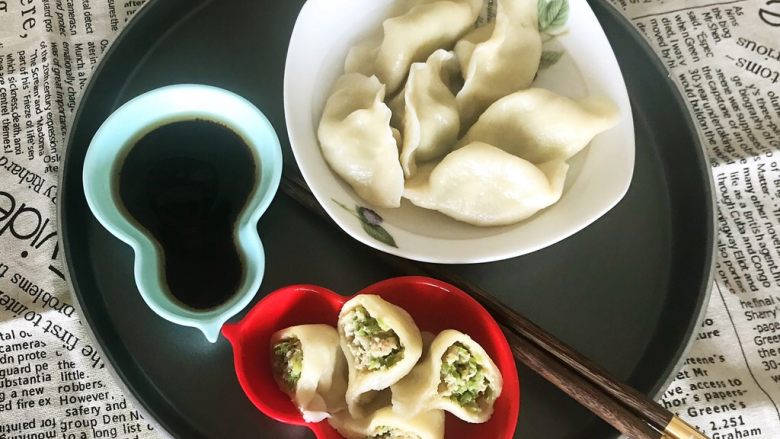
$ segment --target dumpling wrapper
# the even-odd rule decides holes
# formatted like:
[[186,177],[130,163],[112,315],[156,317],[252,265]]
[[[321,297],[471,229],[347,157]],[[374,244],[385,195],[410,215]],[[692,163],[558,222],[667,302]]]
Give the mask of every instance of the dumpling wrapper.
[[417,206],[438,211],[460,221],[480,226],[493,226],[511,224],[525,219],[558,201],[562,193],[568,166],[564,161],[553,161],[535,165],[489,144],[478,142],[473,142],[450,153],[438,163],[421,167],[416,176],[406,182],[404,196]]
[[479,118],[459,143],[463,145],[478,141],[490,144],[533,163],[541,163],[553,160],[567,160],[584,148],[596,135],[616,125],[619,120],[619,112],[615,104],[605,97],[592,96],[576,101],[541,88],[531,88],[513,93],[493,103]]
[[379,437],[389,429],[395,430],[399,433],[404,433],[410,436],[400,436],[403,437],[413,437],[410,435],[414,435],[420,439],[443,439],[445,427],[445,413],[441,410],[430,410],[421,412],[411,417],[401,416],[394,412],[392,407],[386,407],[376,412],[372,417],[368,427],[367,436],[369,438]]
[[[400,416],[414,416],[419,413],[434,409],[442,409],[469,423],[484,423],[492,416],[495,401],[500,396],[503,386],[503,379],[498,368],[483,348],[469,336],[456,330],[449,329],[443,331],[436,336],[422,361],[402,380],[391,387],[393,410]],[[490,391],[478,398],[473,406],[465,407],[454,399],[442,395],[442,388],[446,387],[441,378],[443,359],[449,348],[457,343],[468,349],[479,366]]]
[[355,418],[350,415],[348,411],[342,411],[327,419],[328,423],[342,436],[347,439],[366,439],[371,416],[368,416],[360,418]]
[[[327,422],[343,436],[348,439],[364,439],[372,437],[382,425],[401,429],[407,433],[416,434],[423,438],[442,438],[444,433],[444,412],[440,410],[426,411],[408,419],[402,419],[392,410],[390,389],[386,389],[377,394],[376,398],[364,407],[365,417],[355,418],[347,410],[336,413]],[[427,348],[435,337],[430,333],[423,332],[423,338],[428,344]]]
[[411,417],[401,416],[394,412],[391,406],[386,406],[361,419],[356,419],[351,417],[348,412],[342,412],[327,420],[342,436],[348,439],[370,439],[381,436],[390,429],[401,435],[396,437],[427,439],[443,439],[445,430],[445,413],[441,410],[430,410],[421,412]]
[[391,393],[389,388],[376,393],[372,399],[361,406],[363,416],[359,417],[355,417],[347,410],[336,413],[326,421],[343,436],[348,439],[365,439],[367,435],[372,417],[381,409],[385,407],[389,407],[391,403]]
[[416,171],[416,162],[434,159],[449,151],[456,143],[460,128],[460,118],[453,90],[458,74],[458,63],[453,53],[440,49],[433,53],[425,63],[412,63],[408,79],[403,90],[388,104],[394,114],[390,124],[401,128],[403,141],[400,156],[400,161],[406,177],[412,176]]
[[280,377],[274,376],[281,390],[288,394],[301,412],[306,422],[318,422],[329,417],[333,413],[343,410],[346,406],[344,395],[347,387],[346,374],[346,362],[340,348],[338,334],[334,327],[323,324],[312,324],[289,327],[276,332],[272,335],[270,341],[272,349],[279,341],[294,337],[300,341],[303,357],[300,376],[294,390],[287,387]]
[[460,40],[456,44],[453,50],[460,64],[462,69],[469,67],[470,60],[477,45],[484,43],[490,39],[495,30],[496,21],[495,19],[479,27],[472,30],[468,33]]
[[332,92],[326,103],[318,130],[318,136],[323,155],[332,170],[348,183],[361,198],[377,207],[398,207],[403,189],[404,178],[398,157],[398,148],[395,135],[389,124],[391,116],[390,110],[384,102],[385,88],[376,77],[368,77],[362,74],[352,73],[344,75],[337,80]]
[[391,95],[400,88],[408,73],[412,63],[425,61],[438,48],[451,48],[456,41],[474,25],[482,6],[483,0],[440,0],[425,2],[414,6],[402,15],[386,19],[383,23],[383,35],[380,42],[372,39],[354,47],[348,55],[345,64],[345,72],[357,72],[367,75],[376,75],[382,83],[387,86],[387,93]]
[[494,22],[473,30],[456,44],[454,50],[460,62],[464,80],[464,86],[456,96],[461,116],[461,124],[464,129],[470,126],[487,107],[501,97],[530,86],[538,70],[542,51],[542,43],[538,28],[537,0],[499,0],[497,14]]
[[[337,326],[340,344],[346,358],[348,369],[348,384],[346,392],[346,401],[350,414],[357,419],[364,416],[364,405],[375,396],[377,392],[388,388],[409,373],[422,355],[422,338],[419,330],[412,318],[406,311],[376,295],[361,294],[345,303],[340,313]],[[390,365],[380,364],[373,370],[361,360],[360,355],[356,356],[352,346],[359,346],[360,344],[354,336],[360,329],[352,319],[361,308],[385,331],[392,331],[397,338],[397,343],[401,348],[400,353],[396,353]],[[369,351],[375,346],[384,347],[381,341],[368,347]],[[369,335],[364,338],[371,341],[376,339]]]

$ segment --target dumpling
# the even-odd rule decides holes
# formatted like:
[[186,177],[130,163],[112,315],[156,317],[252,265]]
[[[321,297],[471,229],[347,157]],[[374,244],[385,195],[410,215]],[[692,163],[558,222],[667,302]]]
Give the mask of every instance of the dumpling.
[[340,344],[346,358],[348,367],[348,384],[346,392],[346,402],[351,415],[357,418],[363,417],[365,404],[371,401],[378,391],[388,388],[406,375],[414,366],[421,356],[422,344],[421,333],[411,317],[407,312],[375,295],[361,294],[345,303],[339,315],[338,328]]
[[597,96],[593,96],[577,101],[540,88],[532,88],[514,93],[499,100],[490,106],[470,129],[460,143],[464,145],[476,141],[484,142],[493,145],[533,163],[540,163],[552,160],[567,160],[587,145],[593,137],[617,124],[619,117],[618,109],[609,99]]
[[498,99],[518,90],[529,87],[538,70],[542,49],[541,37],[538,31],[537,0],[499,0],[497,15],[494,23],[475,29],[456,44],[454,50],[459,59],[465,81],[463,87],[456,96],[461,115],[461,123],[463,128],[469,127],[487,107]]
[[556,202],[561,196],[568,166],[564,161],[551,161],[538,166],[495,147],[481,142],[474,142],[450,153],[438,164],[422,167],[414,178],[408,179],[403,196],[419,207],[436,210],[460,221],[481,226],[505,225],[519,221]]
[[441,409],[448,411],[466,422],[475,423],[486,422],[492,415],[495,402],[502,392],[503,382],[500,371],[484,349],[470,337],[456,330],[449,329],[441,332],[434,340],[426,355],[407,377],[391,387],[393,410],[401,416],[410,416],[433,409]]
[[344,396],[346,389],[346,362],[340,349],[338,333],[334,327],[322,324],[312,324],[291,327],[275,332],[271,338],[272,367],[275,379],[281,390],[288,394],[302,413],[306,422],[318,422],[330,416],[329,414],[346,408]]
[[385,88],[376,77],[368,77],[361,74],[353,73],[344,75],[337,80],[332,93],[326,103],[318,130],[318,136],[323,155],[329,166],[355,190],[359,196],[376,207],[398,207],[403,189],[404,177],[398,157],[398,148],[394,134],[389,124],[391,116],[390,110],[384,102]]
[[458,64],[453,53],[440,49],[433,53],[425,63],[416,63],[412,64],[407,82],[402,93],[389,105],[393,112],[393,118],[400,118],[403,142],[399,160],[407,177],[415,174],[417,160],[426,161],[439,157],[453,147],[456,142],[460,127],[459,113],[452,89],[458,75]]
[[368,41],[353,48],[348,55],[345,65],[345,72],[358,72],[368,75],[376,75],[382,83],[387,86],[387,93],[391,95],[402,86],[412,63],[425,61],[437,48],[449,48],[474,24],[481,9],[483,0],[440,0],[415,5],[405,14],[387,19],[383,23],[383,35],[380,42]]
[[445,416],[443,410],[430,410],[421,412],[409,417],[399,415],[389,406],[385,406],[365,418],[357,419],[350,417],[346,411],[338,414],[328,420],[331,425],[343,436],[348,439],[386,439],[390,438],[419,439],[443,439],[445,427]]

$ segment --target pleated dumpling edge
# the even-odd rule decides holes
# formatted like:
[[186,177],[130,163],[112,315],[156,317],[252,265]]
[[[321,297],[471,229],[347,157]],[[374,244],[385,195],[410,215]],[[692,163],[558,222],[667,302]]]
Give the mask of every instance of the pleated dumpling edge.
[[382,24],[382,35],[373,37],[351,49],[345,62],[345,72],[359,72],[368,75],[376,75],[382,83],[386,85],[388,94],[393,95],[403,84],[412,63],[425,61],[437,48],[450,47],[474,25],[482,6],[482,0],[438,0],[417,3],[404,13],[384,20]]
[[326,103],[317,133],[323,155],[330,168],[352,187],[358,195],[376,207],[399,207],[403,188],[404,176],[398,156],[398,147],[396,138],[390,126],[391,112],[387,105],[383,102],[385,97],[385,86],[374,76],[369,77],[358,73],[350,73],[342,76],[337,80],[332,92]]

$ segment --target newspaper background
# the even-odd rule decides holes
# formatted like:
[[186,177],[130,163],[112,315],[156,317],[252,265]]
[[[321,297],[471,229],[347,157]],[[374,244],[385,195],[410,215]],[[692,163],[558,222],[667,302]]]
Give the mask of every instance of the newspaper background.
[[[661,402],[714,439],[780,437],[780,290],[780,20],[780,0],[682,0],[610,0],[644,35],[668,68],[670,76],[686,98],[712,165],[718,208],[718,237],[715,284],[707,313],[689,355]],[[151,438],[162,436],[125,397],[109,375],[74,311],[61,271],[55,221],[58,165],[78,96],[103,52],[145,0],[0,0],[0,438],[77,438],[110,437]]]

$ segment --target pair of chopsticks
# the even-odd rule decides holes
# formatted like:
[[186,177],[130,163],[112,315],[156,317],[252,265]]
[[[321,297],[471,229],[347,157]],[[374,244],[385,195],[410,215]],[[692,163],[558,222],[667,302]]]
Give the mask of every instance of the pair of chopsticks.
[[[423,272],[456,286],[469,294],[490,312],[504,331],[515,358],[537,373],[625,435],[634,439],[708,439],[703,434],[646,396],[622,382],[600,367],[479,287],[441,266],[425,263],[418,263],[377,251],[376,255],[400,271],[411,274]],[[325,219],[329,218],[297,172],[292,168],[284,170],[280,187],[283,192],[309,210]]]

